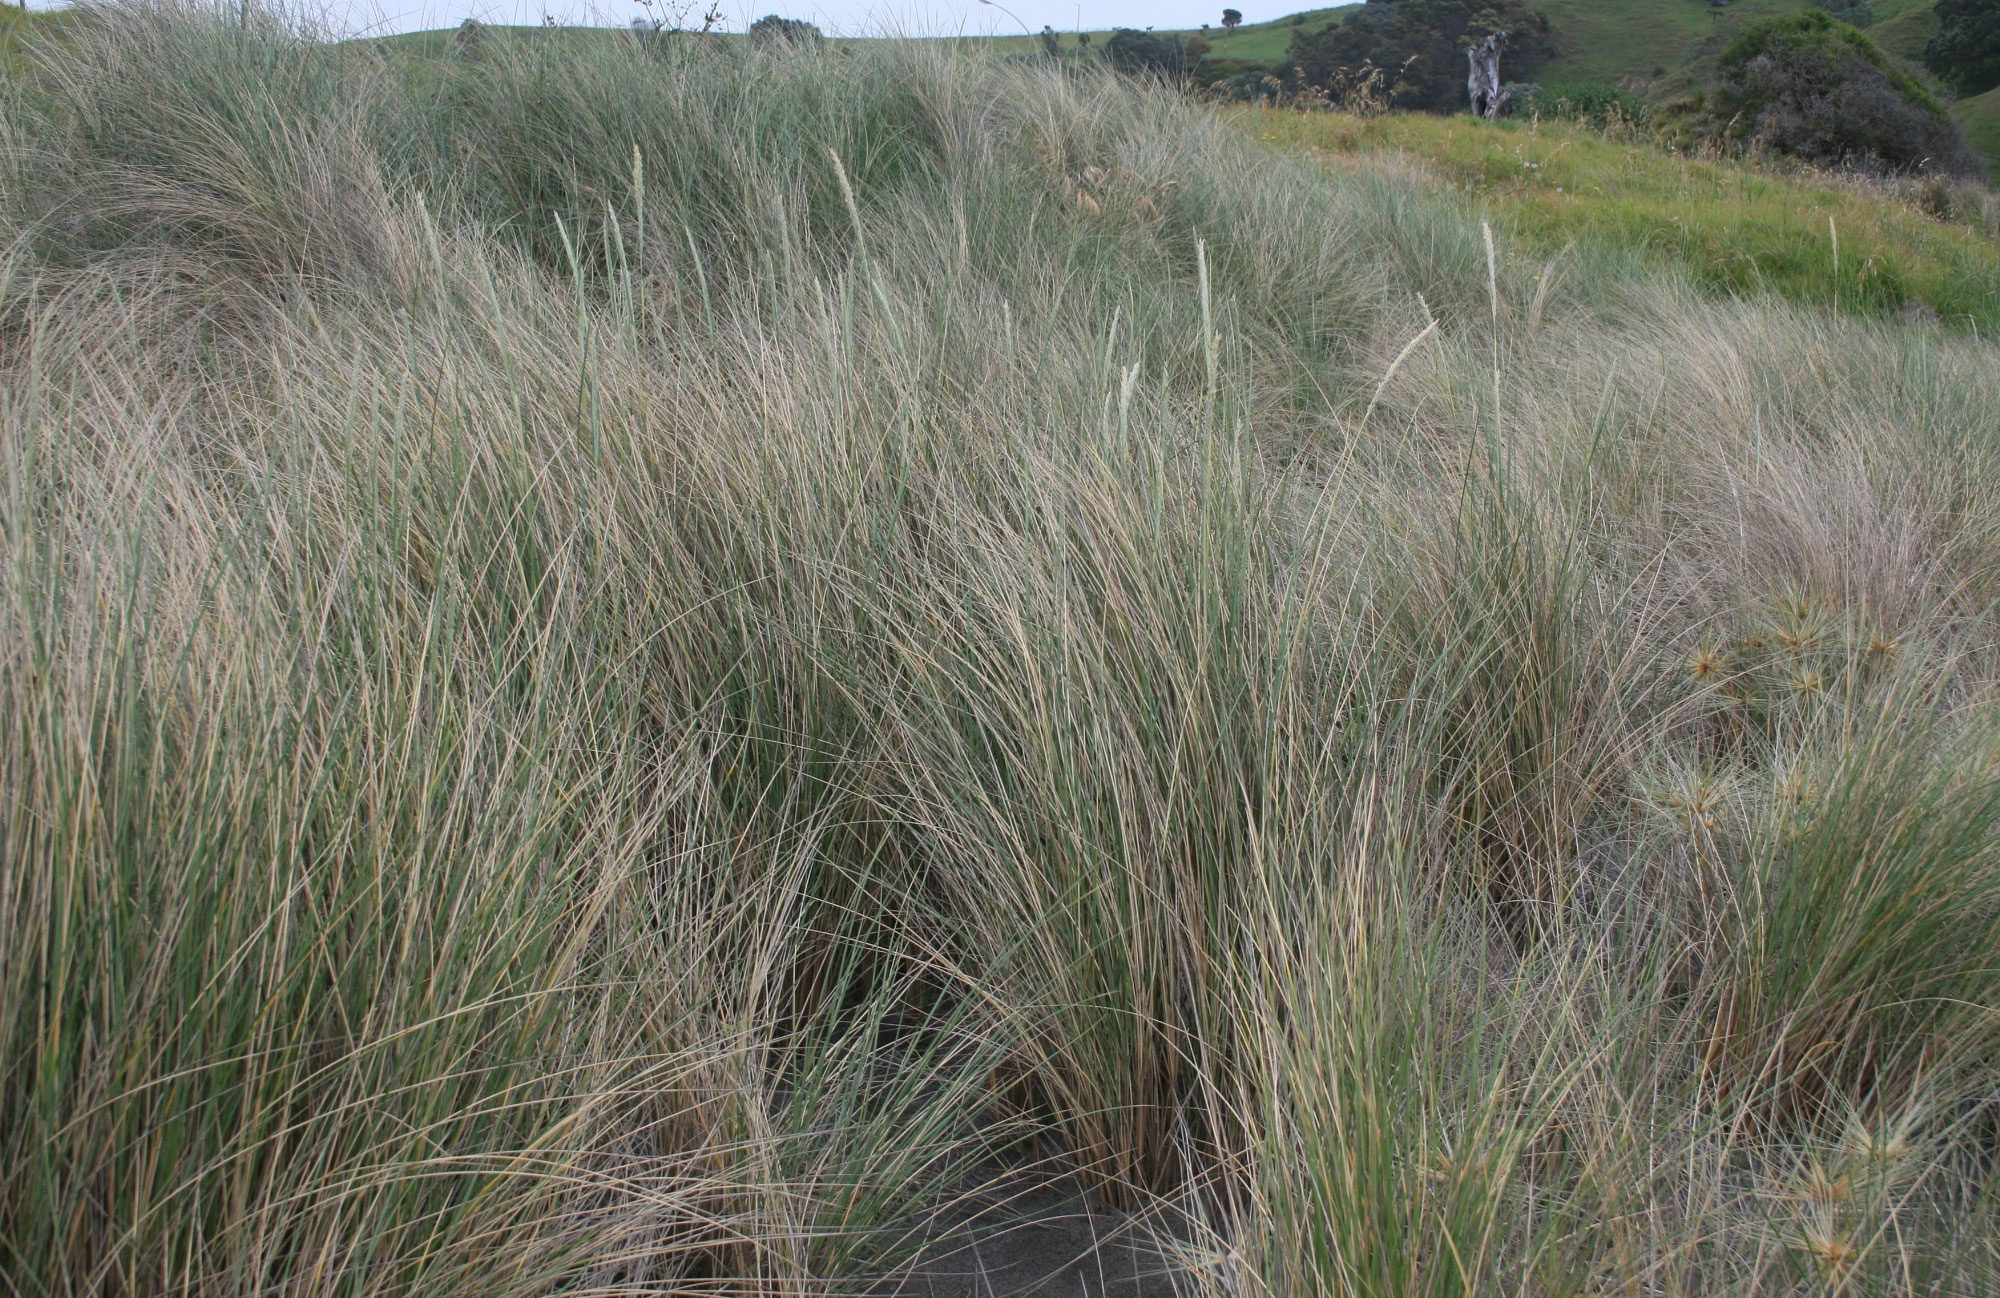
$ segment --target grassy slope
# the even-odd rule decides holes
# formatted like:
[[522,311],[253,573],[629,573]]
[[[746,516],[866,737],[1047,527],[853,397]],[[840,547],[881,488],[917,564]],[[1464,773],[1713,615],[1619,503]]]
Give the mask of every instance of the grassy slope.
[[[1261,23],[1247,23],[1230,33],[1216,26],[1205,32],[1197,29],[1162,31],[1159,35],[1202,36],[1211,41],[1213,57],[1272,63],[1283,58],[1296,27],[1295,18],[1303,16],[1308,27],[1337,20],[1352,4],[1304,11]],[[428,54],[442,54],[452,33],[450,28],[402,34],[387,39],[397,47]],[[942,39],[963,40],[1008,53],[1027,53],[1040,49],[1039,38],[1019,33]],[[489,38],[504,42],[543,38],[544,29],[532,26],[488,25]],[[1059,32],[1059,46],[1066,54],[1080,51],[1076,32]],[[1112,29],[1089,30],[1091,48],[1099,48],[1113,33]],[[559,31],[594,34],[601,29],[565,29]],[[840,43],[862,38],[842,37]]]
[[1539,7],[1549,14],[1561,54],[1535,76],[1543,82],[1586,80],[1645,84],[1649,89],[1693,81],[1690,64],[1742,23],[1806,7],[1795,0],[1742,0],[1725,10],[1712,9],[1704,0],[1626,0],[1612,5],[1596,0],[1541,0]]
[[1879,18],[1867,31],[1885,50],[1912,61],[1920,61],[1925,45],[1938,29],[1933,0],[1907,0],[1896,7],[1886,3],[1875,7]]
[[[1541,7],[1550,15],[1563,53],[1535,75],[1544,83],[1591,80],[1632,85],[1655,97],[1681,95],[1706,84],[1706,65],[1730,33],[1747,22],[1809,7],[1799,0],[1739,0],[1727,9],[1716,10],[1701,0],[1622,0],[1614,5],[1597,0],[1542,0]],[[1184,36],[1201,34],[1211,41],[1215,58],[1262,62],[1282,61],[1298,25],[1289,14],[1267,22],[1248,24],[1227,35],[1220,30],[1170,33]],[[1890,52],[1915,61],[1936,26],[1931,0],[1880,0],[1871,34]],[[1969,136],[2000,172],[2000,101],[1985,95],[1959,105],[1957,115]],[[398,44],[428,53],[441,53],[450,32],[432,31],[393,38]],[[1006,52],[1029,52],[1037,42],[1024,34],[972,39]],[[1303,11],[1308,27],[1336,20],[1353,5]],[[540,33],[536,28],[491,28],[501,41]],[[1076,35],[1063,32],[1058,39],[1065,53],[1079,52]],[[1112,34],[1107,30],[1089,33],[1096,48]]]
[[[1971,225],[1943,223],[1886,194],[1720,162],[1683,158],[1644,142],[1622,142],[1588,131],[1510,122],[1493,127],[1464,118],[1401,115],[1369,120],[1343,116],[1264,112],[1245,118],[1266,141],[1342,155],[1384,151],[1403,152],[1490,208],[1535,256],[1548,256],[1574,239],[1630,250],[1682,267],[1710,290],[1737,292],[1768,290],[1797,301],[1886,314],[1922,304],[1947,319],[1975,324],[1982,332],[2000,327],[2000,239]],[[1829,223],[1841,242],[1837,263]]]
[[20,66],[30,41],[74,30],[76,15],[74,10],[26,11],[12,5],[11,0],[0,0],[0,72],[12,72]]
[[1317,28],[1342,19],[1353,5],[1303,11],[1304,24],[1293,22],[1295,15],[1287,15],[1268,22],[1244,25],[1233,33],[1221,37],[1214,32],[1207,33],[1214,47],[1213,57],[1272,62],[1280,61],[1286,56],[1292,36],[1300,27]]
[[[1213,58],[1275,63],[1284,59],[1294,32],[1300,25],[1315,27],[1337,21],[1355,5],[1348,4],[1290,13],[1266,22],[1247,23],[1230,33],[1215,25],[1205,32],[1198,29],[1163,31],[1157,34],[1187,37],[1200,36],[1211,41]],[[1039,47],[1036,39],[1025,35],[1002,35],[974,40],[1011,52],[1029,52]],[[1079,50],[1076,33],[1061,32],[1058,45],[1065,53]],[[1112,35],[1111,29],[1089,31],[1092,48],[1099,47]],[[1294,19],[1303,16],[1304,24],[1295,23]]]
[[1969,140],[1988,160],[1993,180],[2000,183],[2000,87],[1980,95],[1962,99],[1953,106],[1954,114]]
[[[1540,0],[1555,27],[1563,54],[1536,74],[1540,81],[1591,80],[1631,85],[1656,98],[1687,93],[1707,83],[1709,63],[1730,33],[1749,21],[1810,7],[1799,0],[1739,0],[1727,9],[1715,10],[1701,0],[1624,0],[1614,5],[1595,0]],[[1932,0],[1881,0],[1873,5],[1878,18],[1868,32],[1886,51],[1916,63],[1937,26]],[[2000,172],[2000,100],[1985,95],[1957,105],[1956,117],[1995,170]]]
[[22,45],[22,38],[34,19],[33,15],[19,9],[0,5],[0,69],[10,68],[19,56]]

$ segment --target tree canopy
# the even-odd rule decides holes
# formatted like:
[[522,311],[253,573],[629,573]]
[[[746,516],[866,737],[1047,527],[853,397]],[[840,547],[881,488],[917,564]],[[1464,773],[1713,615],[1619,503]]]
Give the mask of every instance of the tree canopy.
[[1289,60],[1312,86],[1338,87],[1354,83],[1368,65],[1382,72],[1389,105],[1399,109],[1452,112],[1466,108],[1467,48],[1498,31],[1509,35],[1502,71],[1510,80],[1522,80],[1555,52],[1548,18],[1520,0],[1372,0],[1339,23],[1317,30],[1296,30],[1290,45]]
[[760,43],[817,44],[824,40],[823,34],[817,26],[807,21],[792,19],[770,14],[759,19],[750,25],[748,31],[753,41]]
[[1119,28],[1103,44],[1103,57],[1114,69],[1129,74],[1146,74],[1171,77],[1179,76],[1185,69],[1186,52],[1180,40],[1130,28]]
[[2000,5],[1991,0],[1939,0],[1934,10],[1941,28],[1925,47],[1925,63],[1938,76],[1965,94],[1978,94],[2000,85]]

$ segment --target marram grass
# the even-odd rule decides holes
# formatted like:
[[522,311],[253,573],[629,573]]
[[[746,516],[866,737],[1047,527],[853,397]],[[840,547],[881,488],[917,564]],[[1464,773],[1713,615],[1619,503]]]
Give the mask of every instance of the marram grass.
[[1220,1295],[1982,1294],[1995,1288],[2000,932],[2000,379],[1992,343],[1757,300],[1702,298],[1687,283],[1613,259],[1552,284],[1452,200],[1385,171],[1339,175],[1270,154],[1206,113],[1121,82],[892,43],[826,52],[667,42],[500,46],[428,64],[306,39],[254,11],[92,10],[0,95],[0,1275],[16,1295],[805,1293],[878,1286],[909,1258],[929,1210],[1026,1171],[1163,1219],[1185,1284]]

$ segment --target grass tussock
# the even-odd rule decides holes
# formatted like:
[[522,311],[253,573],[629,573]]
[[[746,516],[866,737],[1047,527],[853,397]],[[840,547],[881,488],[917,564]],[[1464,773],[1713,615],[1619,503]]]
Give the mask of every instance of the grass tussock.
[[2000,1075],[2000,723],[1993,686],[2000,603],[2000,385],[1990,342],[1763,300],[1725,299],[1617,257],[1556,278],[1421,179],[1272,156],[1220,119],[1131,84],[894,43],[837,51],[516,42],[434,67],[308,39],[252,12],[94,10],[0,93],[0,837],[0,1270],[14,1294],[795,1292],[873,1285],[907,1258],[926,1210],[1027,1167],[1127,1209],[1167,1208],[1187,1283],[1218,1294],[1985,1293],[1995,1283],[1995,1102]]

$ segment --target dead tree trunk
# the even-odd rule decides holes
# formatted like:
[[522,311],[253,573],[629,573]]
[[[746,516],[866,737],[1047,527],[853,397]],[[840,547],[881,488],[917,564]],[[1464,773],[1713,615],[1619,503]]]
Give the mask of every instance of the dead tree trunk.
[[1470,67],[1468,86],[1472,113],[1488,121],[1497,120],[1511,96],[1511,92],[1503,88],[1500,78],[1500,57],[1507,38],[1505,31],[1488,35],[1483,41],[1468,48],[1467,52]]

